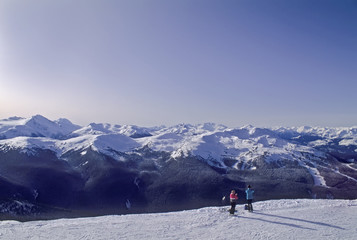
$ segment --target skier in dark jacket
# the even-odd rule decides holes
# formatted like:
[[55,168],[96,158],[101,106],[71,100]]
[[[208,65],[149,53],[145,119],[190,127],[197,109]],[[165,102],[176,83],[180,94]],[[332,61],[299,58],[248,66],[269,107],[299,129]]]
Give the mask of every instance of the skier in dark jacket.
[[251,212],[253,212],[253,205],[252,207],[253,196],[254,190],[252,190],[250,185],[248,185],[248,188],[246,190],[246,197],[248,205],[248,210]]

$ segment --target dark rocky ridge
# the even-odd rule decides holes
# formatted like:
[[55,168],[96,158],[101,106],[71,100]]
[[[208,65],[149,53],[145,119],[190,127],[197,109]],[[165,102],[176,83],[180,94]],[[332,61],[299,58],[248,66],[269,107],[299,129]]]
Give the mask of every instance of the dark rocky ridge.
[[[118,214],[171,211],[226,204],[221,200],[223,196],[228,194],[231,189],[237,189],[240,203],[245,202],[244,189],[250,183],[256,190],[255,201],[261,200],[289,198],[346,198],[353,199],[357,198],[357,183],[347,177],[356,178],[355,163],[347,167],[332,157],[323,160],[336,167],[347,176],[343,176],[327,168],[321,169],[320,173],[325,177],[328,188],[314,185],[314,178],[305,168],[294,162],[281,160],[279,164],[266,162],[263,156],[255,161],[256,170],[238,170],[234,168],[217,168],[210,165],[202,158],[193,156],[174,159],[166,152],[155,152],[146,147],[130,153],[121,153],[126,161],[118,161],[107,155],[95,151],[89,148],[84,155],[75,151],[65,154],[59,160],[51,150],[37,149],[30,154],[18,150],[4,151],[0,152],[0,205],[2,213],[2,218],[28,219],[87,216],[92,216],[106,214]],[[130,208],[126,206],[129,201]]]

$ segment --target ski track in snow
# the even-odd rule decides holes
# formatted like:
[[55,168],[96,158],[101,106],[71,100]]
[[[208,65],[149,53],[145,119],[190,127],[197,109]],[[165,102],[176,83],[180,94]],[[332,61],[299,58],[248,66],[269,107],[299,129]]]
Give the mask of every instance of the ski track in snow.
[[275,239],[357,239],[357,200],[315,200],[300,199],[296,200],[273,200],[253,203],[255,211],[251,213],[243,210],[244,205],[237,205],[238,213],[231,217],[227,211],[228,206],[220,207],[211,207],[194,210],[166,213],[107,216],[100,217],[27,222],[5,221],[0,222],[0,239],[12,240],[31,239],[133,239],[252,239],[260,240]]

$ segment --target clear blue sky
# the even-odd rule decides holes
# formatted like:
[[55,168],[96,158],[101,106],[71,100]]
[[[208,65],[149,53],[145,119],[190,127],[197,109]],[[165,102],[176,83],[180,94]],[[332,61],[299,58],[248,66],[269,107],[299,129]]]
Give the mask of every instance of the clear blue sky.
[[235,127],[251,124],[257,126],[357,126],[357,0],[134,0],[0,0],[0,118],[41,114],[52,120],[64,117],[78,124],[85,125],[91,122],[103,122],[144,126],[213,122]]

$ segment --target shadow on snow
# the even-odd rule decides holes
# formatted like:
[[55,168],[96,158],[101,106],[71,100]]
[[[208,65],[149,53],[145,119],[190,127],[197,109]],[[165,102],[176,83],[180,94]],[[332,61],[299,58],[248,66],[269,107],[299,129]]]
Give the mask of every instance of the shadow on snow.
[[[278,215],[267,214],[265,213],[254,212],[254,214],[268,216],[268,217],[272,217],[284,219],[295,221],[305,222],[306,223],[318,225],[328,227],[334,228],[342,230],[345,230],[345,228],[333,225],[320,222],[316,222],[308,220],[296,218],[280,216]],[[305,227],[295,224],[279,222],[277,221],[271,221],[269,220],[252,217],[239,216],[242,218],[251,219],[256,220],[271,223],[283,225],[293,227],[304,229],[312,230],[316,230],[316,229]]]

